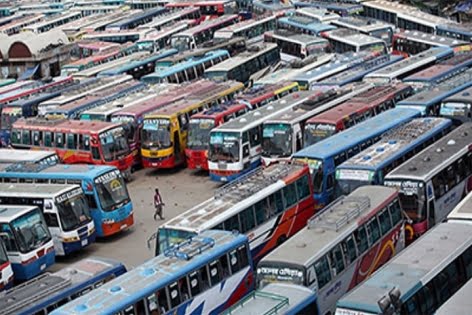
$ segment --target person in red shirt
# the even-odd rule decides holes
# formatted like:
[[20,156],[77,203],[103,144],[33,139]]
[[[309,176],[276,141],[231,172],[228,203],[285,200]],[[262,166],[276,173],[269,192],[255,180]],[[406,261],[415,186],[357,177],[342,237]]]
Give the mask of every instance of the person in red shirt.
[[157,216],[159,216],[160,220],[164,220],[165,219],[162,215],[163,207],[165,205],[162,200],[162,198],[160,194],[158,189],[156,187],[155,191],[154,200],[155,211],[154,215],[154,219],[155,221],[157,220]]

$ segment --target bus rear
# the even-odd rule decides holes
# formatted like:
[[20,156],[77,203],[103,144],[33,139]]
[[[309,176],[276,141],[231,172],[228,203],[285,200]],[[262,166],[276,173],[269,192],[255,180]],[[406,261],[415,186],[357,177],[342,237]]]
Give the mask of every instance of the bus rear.
[[441,102],[440,113],[439,111],[440,116],[449,118],[456,122],[461,123],[472,121],[472,86],[451,96],[445,99]]

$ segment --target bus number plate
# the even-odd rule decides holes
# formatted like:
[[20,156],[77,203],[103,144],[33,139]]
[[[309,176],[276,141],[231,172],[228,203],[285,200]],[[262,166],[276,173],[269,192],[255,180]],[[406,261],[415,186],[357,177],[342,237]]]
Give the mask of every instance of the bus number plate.
[[85,239],[81,241],[81,245],[84,246],[86,246],[88,244],[88,240],[86,239]]
[[41,271],[46,269],[46,264],[42,264],[40,267],[40,269]]
[[123,224],[120,228],[122,230],[127,228],[127,224]]

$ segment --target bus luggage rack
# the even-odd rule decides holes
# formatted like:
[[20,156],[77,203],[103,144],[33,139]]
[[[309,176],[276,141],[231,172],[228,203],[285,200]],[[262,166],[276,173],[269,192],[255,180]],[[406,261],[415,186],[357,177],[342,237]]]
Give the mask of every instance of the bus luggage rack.
[[264,169],[265,168],[260,167],[248,173],[216,190],[215,195],[215,199],[219,199],[223,197],[235,197],[239,200],[243,199],[259,191],[287,175],[291,169],[291,166],[287,163],[280,163]]
[[[43,299],[48,296],[53,294],[71,285],[71,279],[67,279],[53,275],[49,273],[45,273],[34,278],[28,281],[18,285],[11,289],[0,294],[0,298],[7,298],[6,303],[0,303],[0,315],[7,314],[11,314],[25,307]],[[9,305],[1,305],[3,304],[11,304]]]
[[5,168],[6,173],[7,172],[14,172],[31,173],[35,173],[40,172],[45,169],[49,167],[50,167],[50,165],[44,164],[39,164],[31,162],[18,162],[12,164]]
[[370,198],[367,196],[359,196],[355,197],[351,196],[342,196],[327,206],[325,210],[309,219],[308,224],[308,228],[314,228],[327,229],[337,231],[342,227],[349,223],[353,219],[360,217],[361,213],[370,207]]
[[289,298],[276,294],[272,293],[264,292],[256,290],[252,292],[244,298],[225,311],[222,315],[229,315],[238,309],[244,309],[244,304],[248,302],[253,299],[261,299],[272,300],[276,304],[267,311],[260,315],[268,315],[279,314],[282,308],[289,305]]
[[206,250],[213,247],[215,244],[215,239],[208,237],[203,238],[201,237],[195,236],[189,238],[181,243],[174,245],[164,251],[164,256],[169,257],[174,257],[183,260],[187,260],[187,261]]

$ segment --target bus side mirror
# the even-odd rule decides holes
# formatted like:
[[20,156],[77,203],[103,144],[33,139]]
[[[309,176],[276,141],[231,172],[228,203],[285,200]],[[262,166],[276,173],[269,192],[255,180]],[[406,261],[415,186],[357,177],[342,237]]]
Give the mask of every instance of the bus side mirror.
[[244,145],[243,148],[243,157],[248,157],[249,155],[249,147],[248,145]]

